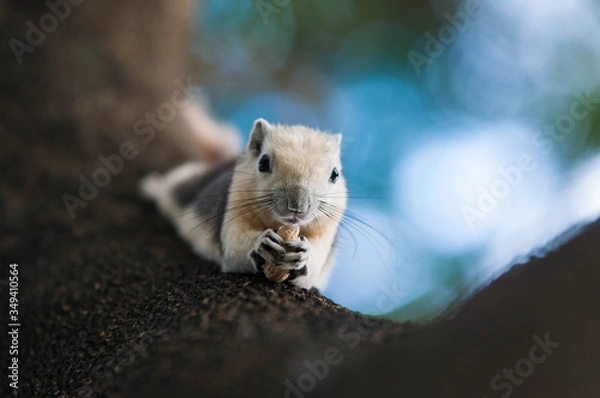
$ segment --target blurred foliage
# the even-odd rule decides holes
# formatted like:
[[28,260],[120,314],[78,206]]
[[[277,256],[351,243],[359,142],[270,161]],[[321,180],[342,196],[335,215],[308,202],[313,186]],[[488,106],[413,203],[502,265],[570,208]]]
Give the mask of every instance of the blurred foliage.
[[[337,71],[339,59],[348,66],[343,70],[349,77],[364,73],[376,64],[389,63],[396,72],[406,67],[408,61],[406,55],[416,39],[426,29],[435,25],[437,19],[426,2],[401,2],[388,0],[375,2],[348,0],[319,1],[289,0],[289,5],[282,7],[276,6],[287,2],[279,0],[239,1],[232,0],[208,1],[199,11],[196,25],[196,40],[193,49],[198,58],[198,81],[213,95],[227,95],[221,85],[234,86],[237,94],[246,92],[250,94],[270,88],[292,90],[314,99],[323,90],[312,82],[310,72],[329,75]],[[360,29],[372,24],[376,27],[369,29]],[[230,98],[226,102],[243,100]],[[261,10],[264,4],[269,5],[265,10]]]

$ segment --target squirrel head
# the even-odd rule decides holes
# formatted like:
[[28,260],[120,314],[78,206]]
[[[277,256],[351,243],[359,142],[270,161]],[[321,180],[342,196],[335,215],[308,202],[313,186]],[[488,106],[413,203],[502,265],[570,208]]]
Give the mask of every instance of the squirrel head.
[[339,221],[346,206],[347,192],[341,164],[341,134],[331,135],[303,126],[272,125],[263,119],[257,119],[254,124],[245,155],[238,166],[242,184],[255,200],[259,201],[264,199],[268,215],[279,222],[287,224],[307,224],[315,220],[328,218]]

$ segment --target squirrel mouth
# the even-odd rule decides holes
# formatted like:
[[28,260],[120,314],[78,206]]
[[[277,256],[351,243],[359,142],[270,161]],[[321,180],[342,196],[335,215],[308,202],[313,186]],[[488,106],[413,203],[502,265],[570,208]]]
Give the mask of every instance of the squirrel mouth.
[[291,216],[293,217],[284,217],[283,220],[287,223],[292,224],[296,224],[300,223],[301,219],[300,218],[296,216]]
[[288,213],[286,214],[278,214],[278,218],[283,222],[287,224],[294,225],[298,225],[303,224],[309,222],[311,218],[308,213]]

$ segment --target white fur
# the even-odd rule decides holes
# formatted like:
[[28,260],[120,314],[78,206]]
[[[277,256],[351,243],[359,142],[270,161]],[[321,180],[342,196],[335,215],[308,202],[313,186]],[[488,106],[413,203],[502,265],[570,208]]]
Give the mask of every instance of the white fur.
[[[309,248],[308,275],[299,277],[292,282],[303,288],[317,287],[325,288],[331,270],[330,255],[342,214],[345,209],[347,193],[343,176],[334,185],[328,180],[334,166],[341,172],[340,155],[340,135],[333,136],[302,126],[272,126],[260,118],[256,123],[247,152],[236,168],[231,191],[257,190],[256,197],[262,192],[288,186],[301,186],[314,195],[319,193],[324,195],[324,199],[338,208],[339,212],[334,219],[328,218],[315,211],[312,218],[300,223],[301,235],[308,233]],[[222,232],[222,241],[236,243],[231,245],[225,245],[223,269],[232,272],[252,272],[254,268],[249,260],[248,253],[260,246],[265,228],[276,229],[286,221],[271,212],[252,215],[261,218],[258,222],[240,217],[225,223]],[[270,155],[272,159],[273,173],[257,173],[257,162],[261,155],[253,156],[249,151],[257,126],[263,126],[265,132],[261,153]],[[239,195],[231,194],[232,198],[239,199]]]
[[[255,203],[258,197],[268,192],[287,192],[288,187],[300,187],[310,194],[310,208],[298,222],[301,235],[306,235],[306,240],[292,244],[302,253],[281,255],[276,265],[286,269],[301,269],[306,265],[307,275],[297,277],[292,283],[304,288],[316,287],[322,289],[326,286],[331,269],[333,245],[346,203],[346,186],[342,175],[335,184],[329,181],[333,168],[337,168],[341,174],[340,153],[341,135],[330,135],[302,126],[271,125],[262,119],[255,122],[249,146],[236,165],[230,190],[227,208],[221,232],[222,251],[208,238],[209,234],[201,226],[194,229],[200,223],[195,213],[185,214],[192,209],[178,207],[172,195],[173,186],[193,176],[206,173],[208,165],[201,163],[190,163],[179,167],[163,176],[152,174],[141,180],[140,189],[144,197],[154,200],[163,214],[173,222],[181,236],[191,244],[197,253],[219,263],[223,272],[253,273],[257,270],[250,255],[254,250],[263,253],[260,257],[275,259],[260,244],[270,243],[270,249],[282,250],[280,243],[266,242],[267,237],[266,231],[288,223],[287,216],[265,206],[253,208],[249,213],[241,214],[238,207],[242,203]],[[272,173],[258,172],[258,160],[262,154],[268,154],[272,162]],[[316,209],[319,199],[338,209],[330,217],[326,217]],[[262,144],[260,154],[254,153],[252,144],[258,141]],[[282,195],[279,203],[288,203],[283,211],[290,205]]]
[[173,196],[173,188],[180,183],[196,176],[205,174],[209,169],[208,165],[198,162],[190,162],[180,166],[163,175],[156,173],[152,173],[146,176],[140,181],[139,188],[142,196],[147,199],[152,200],[156,203],[161,213],[173,223],[180,236],[190,243],[195,252],[209,259],[217,262],[221,261],[220,251],[209,238],[203,229],[196,227],[200,224],[205,221],[197,216],[193,210],[194,204],[184,207],[178,206],[177,202]]

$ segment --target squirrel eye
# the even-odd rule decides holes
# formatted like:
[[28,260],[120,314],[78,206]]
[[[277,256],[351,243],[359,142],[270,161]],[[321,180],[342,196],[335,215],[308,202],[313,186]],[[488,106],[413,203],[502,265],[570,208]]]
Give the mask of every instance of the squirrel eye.
[[270,161],[268,155],[264,154],[259,160],[258,169],[260,172],[270,172],[271,170],[270,165]]
[[329,181],[332,183],[334,183],[338,180],[339,176],[340,175],[338,170],[336,169],[338,168],[334,168],[331,173]]

